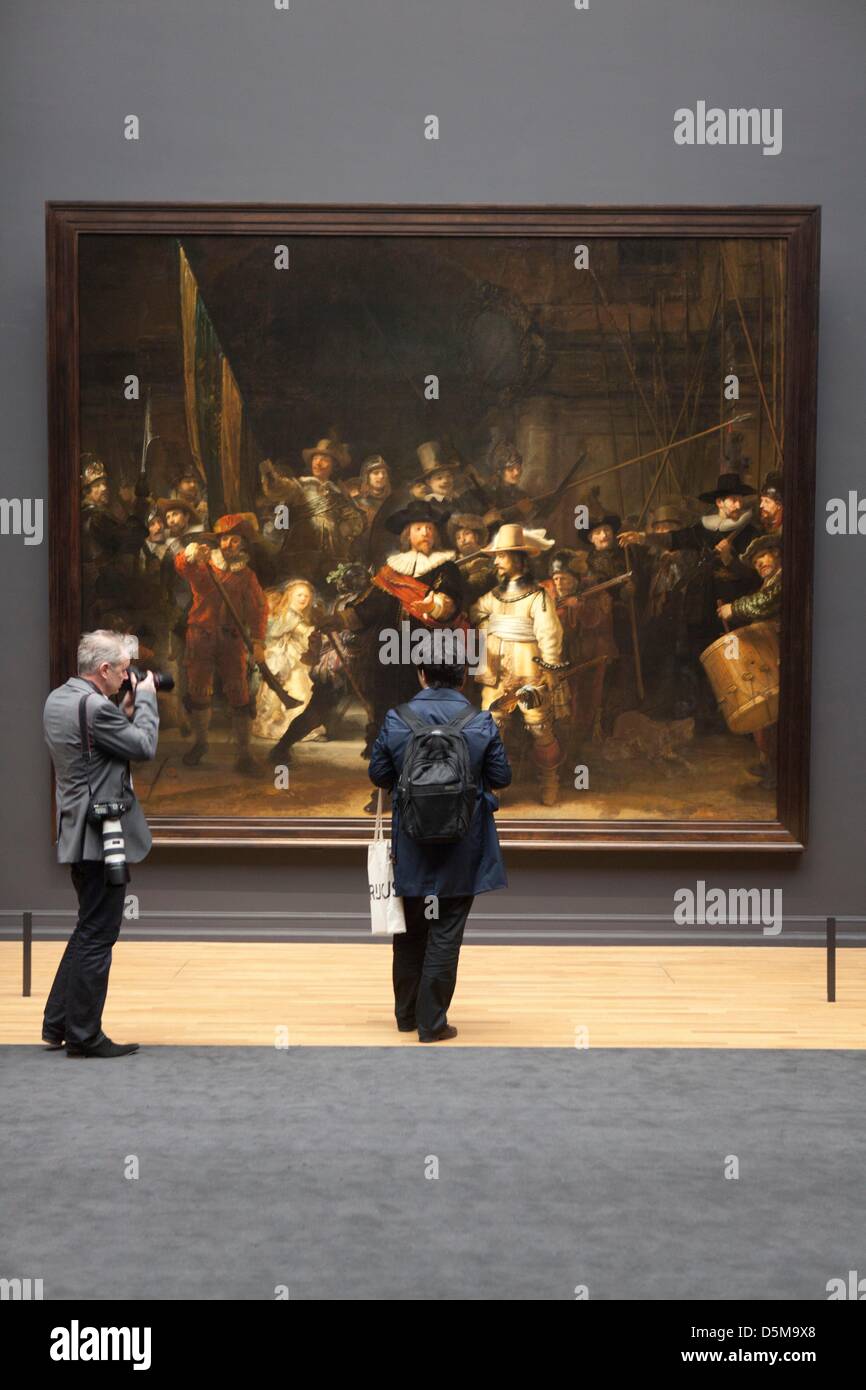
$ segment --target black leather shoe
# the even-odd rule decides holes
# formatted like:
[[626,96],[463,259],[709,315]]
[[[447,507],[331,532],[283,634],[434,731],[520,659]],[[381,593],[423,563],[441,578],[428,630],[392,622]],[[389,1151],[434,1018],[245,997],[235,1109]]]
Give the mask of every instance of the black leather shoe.
[[397,1025],[398,1031],[408,1033],[417,1031],[417,1023],[412,1023],[402,1024],[398,1022]]
[[419,1042],[424,1043],[431,1043],[445,1040],[449,1040],[457,1036],[458,1032],[456,1026],[448,1025],[436,1034],[426,1037],[419,1035]]
[[139,1044],[133,1043],[123,1045],[114,1043],[110,1038],[106,1038],[93,1047],[85,1050],[67,1048],[67,1057],[88,1058],[111,1058],[124,1056],[136,1052],[139,1048]]
[[42,1037],[42,1041],[45,1045],[46,1050],[61,1050],[64,1045],[64,1039],[50,1036],[43,1033]]

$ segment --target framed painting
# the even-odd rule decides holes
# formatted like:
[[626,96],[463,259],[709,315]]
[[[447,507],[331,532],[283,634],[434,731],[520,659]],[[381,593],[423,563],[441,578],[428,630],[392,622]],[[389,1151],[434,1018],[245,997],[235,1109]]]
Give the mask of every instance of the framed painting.
[[54,203],[47,206],[52,683],[69,677],[80,631],[106,627],[134,635],[140,665],[160,672],[161,736],[156,760],[136,768],[136,786],[158,844],[309,846],[369,840],[372,805],[365,761],[383,714],[417,690],[419,663],[454,658],[467,667],[464,694],[500,726],[515,775],[497,814],[502,842],[519,847],[802,850],[807,840],[811,600],[815,464],[819,209],[187,205]]

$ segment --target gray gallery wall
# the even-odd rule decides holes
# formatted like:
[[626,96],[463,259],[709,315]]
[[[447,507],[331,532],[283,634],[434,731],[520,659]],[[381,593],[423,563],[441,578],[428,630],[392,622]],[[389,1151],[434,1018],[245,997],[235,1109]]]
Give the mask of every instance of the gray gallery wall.
[[[823,207],[814,658],[811,844],[800,861],[539,852],[510,854],[511,893],[487,899],[482,909],[519,914],[594,912],[670,913],[673,889],[701,877],[714,884],[783,887],[786,915],[865,912],[863,579],[866,574],[866,537],[828,537],[822,523],[826,499],[865,485],[862,451],[866,429],[866,282],[864,258],[863,98],[866,10],[861,0],[594,0],[585,12],[562,0],[293,0],[287,13],[265,0],[40,0],[2,8],[0,99],[3,185],[0,389],[2,396],[2,496],[47,496],[43,212],[45,200],[523,203],[818,203]],[[3,647],[0,908],[70,905],[67,875],[54,865],[48,825],[47,766],[39,719],[48,679],[47,548],[0,536],[0,619]],[[358,851],[158,854],[135,878],[143,909],[207,911],[208,907],[363,912],[366,890]],[[673,110],[701,99],[711,105],[783,108],[783,151],[774,158],[753,147],[676,147]],[[123,117],[140,116],[141,141],[123,139]],[[438,144],[422,138],[428,112],[442,120]]]

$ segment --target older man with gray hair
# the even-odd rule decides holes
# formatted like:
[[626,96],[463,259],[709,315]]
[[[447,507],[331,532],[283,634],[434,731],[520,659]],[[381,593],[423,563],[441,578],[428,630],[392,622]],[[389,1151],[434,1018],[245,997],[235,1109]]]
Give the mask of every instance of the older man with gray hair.
[[[69,864],[79,903],[78,919],[59,966],[45,1007],[42,1038],[50,1050],[66,1046],[68,1057],[116,1058],[136,1051],[139,1044],[118,1045],[103,1033],[101,1023],[113,948],[120,931],[128,874],[124,864],[143,861],[151,846],[151,835],[133,788],[129,761],[153,759],[157,745],[159,720],[153,675],[138,679],[128,668],[138,640],[129,634],[99,630],[82,635],[78,648],[78,674],[50,693],[43,714],[44,732],[56,773],[57,861]],[[108,806],[110,820],[120,828],[112,839],[125,846],[125,863],[115,843],[109,861],[106,857],[104,825],[99,818]],[[119,706],[113,699],[127,681],[129,687]]]

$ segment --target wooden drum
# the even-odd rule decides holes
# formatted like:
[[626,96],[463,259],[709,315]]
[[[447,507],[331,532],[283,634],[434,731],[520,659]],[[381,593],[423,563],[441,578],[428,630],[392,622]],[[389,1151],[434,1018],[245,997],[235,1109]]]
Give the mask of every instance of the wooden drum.
[[[766,621],[743,626],[719,638],[702,652],[700,658],[728,727],[734,734],[748,734],[777,722],[779,698],[779,641],[777,624]],[[738,639],[738,654],[736,658],[725,654],[733,635]]]

